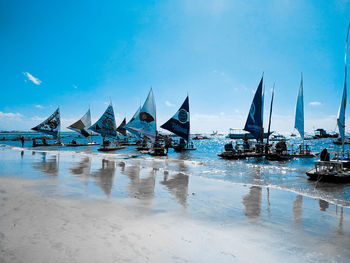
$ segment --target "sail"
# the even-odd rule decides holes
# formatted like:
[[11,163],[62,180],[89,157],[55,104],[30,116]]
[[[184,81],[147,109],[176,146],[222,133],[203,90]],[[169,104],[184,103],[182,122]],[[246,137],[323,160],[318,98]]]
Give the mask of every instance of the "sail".
[[87,130],[91,125],[91,119],[90,108],[80,119],[71,125],[67,127],[69,129],[77,132],[81,134],[85,137],[87,138],[91,136],[91,133]]
[[337,122],[339,130],[339,133],[341,137],[343,149],[344,152],[344,147],[345,127],[345,115],[347,96],[347,89],[346,80],[347,74],[346,59],[347,55],[348,39],[350,27],[350,22],[349,25],[346,39],[345,58],[345,66],[344,70],[345,76],[344,81],[344,85],[341,103],[338,113]]
[[131,125],[131,123],[135,121],[135,120],[139,114],[141,109],[141,106],[140,106],[135,113],[128,123],[124,126],[125,129],[131,133],[139,137],[141,137],[141,134],[138,132],[128,128],[129,125]]
[[262,91],[263,81],[263,77],[262,77],[258,87],[255,94],[247,119],[244,129],[244,130],[249,132],[258,140],[261,136],[262,131],[263,113],[262,114],[263,106],[263,98]]
[[112,105],[109,105],[104,113],[96,123],[92,125],[89,129],[93,131],[98,133],[103,136],[115,137],[116,135],[116,125],[114,113]]
[[145,102],[140,110],[140,112],[133,121],[128,123],[127,128],[138,132],[139,132],[145,136],[147,136],[153,142],[155,141],[156,137],[156,108],[152,89],[151,89]]
[[32,128],[32,130],[40,132],[51,135],[55,137],[57,137],[59,133],[60,129],[60,112],[58,107],[57,110],[49,117],[44,121],[38,125]]
[[124,118],[124,119],[120,125],[118,126],[117,131],[118,132],[123,135],[126,136],[126,129],[124,127],[126,124],[126,118]]
[[190,125],[189,104],[189,100],[188,95],[185,100],[179,109],[172,118],[162,125],[161,124],[161,128],[165,129],[183,138],[188,141],[189,141],[190,129]]
[[301,75],[301,81],[298,95],[296,107],[295,118],[295,123],[294,128],[297,129],[302,139],[304,139],[304,109],[303,90],[303,78]]

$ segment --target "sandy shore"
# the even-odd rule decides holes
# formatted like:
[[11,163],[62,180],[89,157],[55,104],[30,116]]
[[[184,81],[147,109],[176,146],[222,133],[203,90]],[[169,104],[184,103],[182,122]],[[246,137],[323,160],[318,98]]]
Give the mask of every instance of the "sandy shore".
[[[348,262],[350,254],[350,219],[348,209],[335,206],[324,201],[309,198],[289,192],[250,185],[244,186],[197,176],[189,176],[180,172],[174,174],[155,168],[135,165],[134,161],[120,163],[112,166],[105,161],[103,168],[96,169],[86,175],[86,160],[77,157],[74,168],[66,168],[66,175],[58,173],[35,178],[8,174],[2,174],[0,178],[0,262],[201,262]],[[56,171],[47,155],[45,165],[39,168],[46,174],[49,170]],[[37,171],[37,165],[34,161],[32,166]],[[26,167],[28,175],[32,173]],[[92,168],[95,163],[90,160]]]

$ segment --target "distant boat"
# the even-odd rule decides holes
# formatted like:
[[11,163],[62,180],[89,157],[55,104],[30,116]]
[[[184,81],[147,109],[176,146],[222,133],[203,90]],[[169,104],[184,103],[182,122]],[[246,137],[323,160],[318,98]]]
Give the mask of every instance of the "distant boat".
[[73,146],[71,147],[78,146],[86,146],[97,145],[99,144],[92,141],[91,140],[91,133],[88,129],[91,125],[91,117],[90,108],[79,120],[67,127],[67,128],[76,132],[80,134],[89,140],[89,142],[87,143],[78,143],[74,140],[70,143],[65,145],[68,146]]
[[[226,138],[233,139],[243,139],[246,135],[248,139],[253,139],[255,138],[252,134],[241,129],[237,129],[231,128],[229,129],[229,133],[226,137]],[[265,139],[274,132],[266,133],[268,132],[264,132],[263,135],[263,139]]]
[[51,135],[55,140],[57,137],[57,142],[56,142],[52,144],[47,143],[45,138],[41,140],[44,143],[40,144],[36,143],[35,138],[33,141],[33,147],[40,146],[59,146],[63,145],[60,141],[60,127],[61,123],[60,118],[60,111],[57,107],[56,111],[45,120],[38,125],[32,128],[31,130],[32,130],[46,134]]
[[280,134],[272,134],[270,138],[268,139],[271,141],[275,141],[273,142],[280,141],[286,141],[288,140],[284,135]]
[[338,138],[339,134],[337,133],[327,133],[324,129],[320,128],[314,131],[315,135],[314,134],[313,139],[330,138]]
[[110,141],[104,138],[108,138],[114,142],[117,134],[116,131],[116,125],[114,112],[112,104],[110,104],[107,108],[106,110],[97,122],[92,125],[89,129],[99,134],[103,137],[103,140],[102,147],[97,150],[102,151],[113,151],[125,148],[125,146],[120,146],[116,144],[113,146],[110,145]]
[[161,128],[165,129],[181,137],[180,142],[180,143],[173,146],[174,150],[177,151],[195,150],[192,143],[190,143],[190,124],[189,101],[189,97],[187,96],[185,100],[179,109],[172,118],[170,118],[167,122],[162,125],[161,124]]
[[315,168],[311,169],[306,173],[309,178],[313,180],[322,181],[339,182],[341,183],[350,181],[350,162],[349,153],[344,153],[345,127],[345,117],[347,98],[347,72],[346,61],[348,45],[348,40],[350,28],[350,23],[349,23],[346,40],[345,56],[344,79],[344,84],[342,97],[338,113],[337,119],[337,123],[342,144],[342,151],[340,154],[336,154],[331,161],[327,149],[323,150],[320,155],[320,161],[315,163]]

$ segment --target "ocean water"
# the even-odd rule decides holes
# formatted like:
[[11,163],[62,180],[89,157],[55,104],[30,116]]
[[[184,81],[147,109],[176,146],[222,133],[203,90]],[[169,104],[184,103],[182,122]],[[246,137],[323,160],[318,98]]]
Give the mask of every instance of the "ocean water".
[[[275,188],[322,200],[329,203],[346,207],[350,207],[350,184],[317,183],[309,180],[305,173],[314,166],[314,162],[318,158],[298,158],[286,161],[268,161],[263,158],[254,158],[243,160],[224,160],[216,155],[223,151],[224,145],[231,140],[218,136],[211,136],[209,140],[193,141],[197,150],[183,153],[177,153],[170,149],[168,157],[152,157],[146,154],[139,153],[133,145],[115,152],[101,153],[96,150],[100,146],[80,147],[31,147],[31,141],[26,141],[22,152],[19,141],[1,141],[2,148],[11,147],[18,150],[11,154],[21,154],[21,158],[28,159],[22,164],[30,166],[30,168],[48,175],[58,175],[62,170],[66,170],[73,174],[89,175],[96,176],[106,173],[110,175],[115,173],[115,166],[123,167],[124,163],[138,164],[128,168],[129,178],[136,172],[129,170],[139,166],[147,168],[151,163],[153,168],[157,169],[167,174],[182,174],[190,176],[202,177],[229,183],[245,185],[253,187]],[[340,147],[332,143],[333,138],[306,141],[306,144],[310,145],[313,152],[320,152],[324,147],[333,152],[340,152]],[[98,183],[103,192],[95,190],[96,195],[111,195],[118,186],[111,181]],[[8,164],[16,157],[11,156],[7,162],[1,162],[0,169],[5,169],[5,164],[7,171],[12,171],[15,175],[19,169]],[[70,142],[76,135],[68,132],[63,134],[63,142]],[[293,138],[286,142],[296,148],[301,140],[297,138]],[[6,134],[6,138],[13,138],[19,134]],[[73,160],[66,160],[64,156],[73,156],[77,157]],[[345,151],[350,150],[350,145],[346,145]],[[153,183],[146,180],[142,183],[147,184]],[[65,160],[64,164],[60,164],[60,159]],[[38,136],[35,132],[29,136]],[[99,141],[99,137],[94,137],[94,140]],[[28,174],[30,169],[24,169]],[[110,176],[105,178],[112,180]],[[138,187],[142,186],[141,182]]]

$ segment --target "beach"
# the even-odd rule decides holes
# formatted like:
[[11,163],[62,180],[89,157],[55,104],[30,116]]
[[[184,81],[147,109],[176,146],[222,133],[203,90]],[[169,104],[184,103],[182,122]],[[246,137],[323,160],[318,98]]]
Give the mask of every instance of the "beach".
[[0,262],[130,262],[315,262],[347,262],[350,255],[350,245],[349,208],[330,203],[324,200],[277,188],[245,183],[239,183],[193,174],[189,171],[204,164],[180,160],[144,158],[123,159],[109,155],[48,151],[44,152],[10,147],[1,147],[0,208]]

